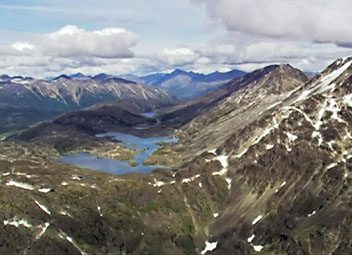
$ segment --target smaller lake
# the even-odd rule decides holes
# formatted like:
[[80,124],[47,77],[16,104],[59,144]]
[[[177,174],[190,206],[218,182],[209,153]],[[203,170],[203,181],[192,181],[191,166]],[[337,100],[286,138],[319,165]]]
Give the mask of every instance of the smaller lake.
[[126,161],[109,159],[105,158],[99,158],[89,153],[80,153],[74,154],[64,155],[59,158],[59,161],[64,163],[71,164],[75,165],[82,168],[87,168],[101,171],[113,174],[122,174],[134,172],[148,173],[157,168],[163,168],[163,166],[153,165],[155,166],[147,166],[143,165],[144,161],[151,156],[151,154],[159,148],[160,148],[160,143],[174,143],[178,141],[178,138],[164,137],[160,137],[144,138],[128,134],[115,132],[108,132],[110,133],[100,134],[96,137],[109,137],[116,140],[120,141],[127,147],[138,151],[135,159],[138,164],[137,166],[132,166]]
[[139,114],[143,116],[143,117],[150,118],[154,118],[156,116],[156,112],[146,112]]

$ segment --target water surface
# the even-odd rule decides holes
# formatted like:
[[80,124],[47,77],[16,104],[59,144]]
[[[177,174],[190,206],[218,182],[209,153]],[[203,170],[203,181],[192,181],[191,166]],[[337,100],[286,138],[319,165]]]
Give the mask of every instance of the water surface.
[[148,173],[158,167],[162,168],[163,166],[156,165],[150,166],[146,166],[142,163],[155,151],[160,147],[160,143],[174,143],[178,141],[178,138],[164,137],[160,137],[144,138],[128,134],[115,132],[110,132],[103,134],[97,135],[97,137],[110,137],[113,139],[120,141],[127,147],[138,151],[135,160],[138,164],[137,166],[130,166],[127,161],[120,160],[116,160],[104,158],[99,158],[89,153],[78,153],[74,154],[64,155],[59,158],[59,161],[64,163],[71,164],[75,165],[79,167],[86,168],[103,171],[108,173],[115,174],[121,174],[135,172]]

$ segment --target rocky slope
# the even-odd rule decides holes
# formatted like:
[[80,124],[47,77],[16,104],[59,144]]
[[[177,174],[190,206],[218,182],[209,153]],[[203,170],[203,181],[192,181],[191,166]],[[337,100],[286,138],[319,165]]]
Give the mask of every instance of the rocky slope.
[[66,114],[51,121],[44,122],[27,130],[20,132],[15,135],[8,138],[8,140],[14,140],[23,141],[38,144],[50,145],[61,153],[66,153],[72,151],[76,151],[80,149],[88,150],[97,147],[105,147],[109,150],[110,139],[96,137],[97,134],[112,132],[117,132],[128,133],[140,136],[152,136],[157,133],[158,134],[167,133],[168,129],[163,128],[158,124],[156,119],[146,117],[126,110],[116,103],[110,103],[96,106],[83,110]]
[[[266,93],[262,99],[261,93],[253,105],[242,96],[241,100],[246,108],[247,115],[242,115],[235,99],[230,97],[208,112],[198,118],[185,129],[185,136],[190,138],[181,146],[191,155],[195,148],[204,148],[205,152],[190,161],[190,167],[197,161],[197,169],[212,169],[212,175],[230,189],[224,198],[216,219],[210,225],[208,239],[204,246],[214,254],[253,254],[259,252],[263,254],[351,254],[351,247],[351,179],[351,126],[352,122],[351,107],[352,58],[337,61],[319,76],[310,82],[283,94],[274,100]],[[188,167],[194,176],[203,175],[204,171]],[[216,170],[215,162],[222,164],[222,170]]]
[[[177,128],[185,125],[198,116],[203,116],[208,119],[207,115],[201,115],[211,108],[212,116],[209,120],[220,114],[222,114],[215,109],[224,108],[220,110],[227,114],[226,106],[227,104],[227,108],[234,108],[233,103],[236,104],[235,108],[242,108],[241,112],[246,112],[246,101],[253,105],[258,103],[257,96],[270,102],[270,101],[288,91],[307,81],[308,79],[303,72],[288,65],[273,65],[247,74],[243,77],[235,79],[225,85],[220,89],[198,99],[190,101],[163,111],[158,115],[162,123],[168,126],[172,126]],[[224,100],[228,100],[228,103],[220,103]],[[197,122],[197,119],[192,122],[192,125]],[[270,98],[264,96],[269,94]],[[205,126],[209,123],[204,123]]]
[[351,254],[352,241],[351,182],[352,114],[352,58],[337,61],[325,70],[321,75],[306,83],[304,79],[298,82],[296,72],[287,66],[278,66],[271,68],[267,75],[234,91],[209,108],[178,132],[182,142],[169,150],[181,155],[181,164],[169,171],[157,171],[147,175],[112,176],[56,163],[49,159],[55,153],[53,149],[18,143],[1,143],[0,149],[1,195],[0,252],[4,254],[207,254]]
[[0,119],[3,124],[1,127],[0,132],[16,129],[24,128],[41,120],[56,116],[63,113],[81,109],[97,104],[107,102],[116,102],[132,111],[148,111],[157,108],[173,105],[177,100],[172,96],[162,89],[145,86],[117,78],[98,79],[94,77],[85,79],[72,78],[65,76],[61,76],[53,80],[35,80],[30,78],[14,77],[2,77],[0,84]]

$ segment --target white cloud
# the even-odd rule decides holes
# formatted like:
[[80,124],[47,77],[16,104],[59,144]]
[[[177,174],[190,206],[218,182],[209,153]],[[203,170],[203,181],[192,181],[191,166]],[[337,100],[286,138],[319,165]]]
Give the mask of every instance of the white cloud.
[[102,30],[90,31],[70,25],[71,26],[66,26],[57,31],[40,37],[38,46],[42,51],[44,55],[47,55],[59,57],[70,57],[85,56],[107,58],[124,58],[133,57],[134,54],[131,48],[137,44],[139,40],[139,36],[122,28],[106,28]]
[[16,42],[11,45],[11,47],[18,51],[30,50],[34,49],[34,45],[31,44],[27,42],[22,42],[18,41],[20,42]]
[[210,17],[216,22],[224,24],[229,31],[236,31],[275,38],[282,38],[300,40],[308,40],[318,42],[329,42],[339,44],[352,44],[352,20],[350,17],[350,11],[352,8],[352,2],[349,0],[339,0],[335,1],[323,0],[244,0],[219,0],[215,1],[211,0],[190,0],[194,2],[205,4]]
[[165,48],[158,57],[160,61],[165,62],[169,65],[174,66],[183,66],[192,63],[198,59],[200,57],[198,53],[191,49],[189,48],[184,47],[180,48]]

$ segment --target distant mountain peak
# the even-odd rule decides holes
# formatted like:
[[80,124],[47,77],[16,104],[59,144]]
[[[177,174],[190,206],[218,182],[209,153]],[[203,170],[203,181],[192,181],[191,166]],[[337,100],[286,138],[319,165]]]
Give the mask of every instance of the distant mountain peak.
[[181,69],[175,69],[172,73],[171,71],[171,75],[185,75],[190,74],[188,72]]
[[190,99],[198,97],[206,94],[215,90],[230,81],[236,78],[244,76],[246,73],[242,71],[236,69],[228,72],[222,73],[217,71],[213,73],[207,74],[198,73],[191,71],[187,71],[180,69],[176,69],[170,73],[158,73],[152,74],[142,77],[138,77],[138,79],[134,79],[142,82],[149,85],[157,86],[162,87],[167,89],[180,98],[185,99]]
[[78,78],[87,77],[91,77],[88,75],[86,75],[80,72],[70,75],[71,78]]
[[114,78],[114,76],[109,74],[103,73],[99,73],[101,74],[98,74],[92,77],[93,80],[104,80],[112,78]]
[[66,75],[67,74],[63,74],[59,76],[58,76],[52,79],[55,80],[63,80],[63,79],[67,80],[71,80],[70,76]]

